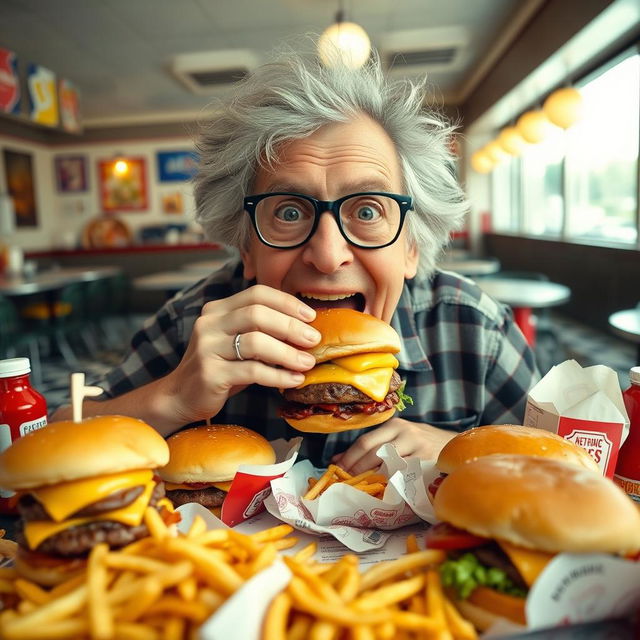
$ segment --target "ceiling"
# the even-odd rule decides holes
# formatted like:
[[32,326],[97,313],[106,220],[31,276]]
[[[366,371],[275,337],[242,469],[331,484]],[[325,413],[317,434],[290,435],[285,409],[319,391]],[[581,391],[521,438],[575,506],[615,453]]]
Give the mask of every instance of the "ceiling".
[[[366,29],[374,46],[383,52],[390,50],[410,52],[426,48],[455,46],[455,58],[447,64],[414,65],[392,71],[396,75],[417,76],[427,74],[437,100],[446,105],[460,104],[481,79],[482,74],[509,44],[519,28],[541,4],[541,0],[349,0],[201,0],[0,0],[0,46],[15,51],[20,64],[39,63],[73,82],[80,90],[85,127],[195,117],[207,104],[208,96],[193,94],[170,71],[172,60],[178,54],[217,50],[250,50],[258,61],[266,60],[275,46],[294,37],[319,32],[331,24],[340,3],[348,18]],[[227,88],[212,89],[212,97]]]

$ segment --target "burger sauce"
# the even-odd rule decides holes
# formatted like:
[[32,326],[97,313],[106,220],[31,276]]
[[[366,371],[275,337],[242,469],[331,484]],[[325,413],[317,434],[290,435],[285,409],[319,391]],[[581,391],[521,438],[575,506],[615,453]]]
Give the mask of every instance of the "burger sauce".
[[628,436],[620,450],[613,479],[635,501],[640,505],[640,365],[630,369],[630,387],[623,392],[623,398],[630,422],[630,428]]
[[[38,429],[47,425],[47,406],[45,398],[31,386],[29,375],[31,370],[29,358],[13,358],[0,361],[0,451],[9,447],[13,441],[31,431]],[[0,489],[0,513],[15,513],[12,497],[15,492]]]

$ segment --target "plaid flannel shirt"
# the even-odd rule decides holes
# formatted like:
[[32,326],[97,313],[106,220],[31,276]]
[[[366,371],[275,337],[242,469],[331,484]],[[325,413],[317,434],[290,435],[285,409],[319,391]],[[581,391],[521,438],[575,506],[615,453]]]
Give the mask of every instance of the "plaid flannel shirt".
[[[449,272],[436,271],[429,281],[414,279],[406,282],[391,323],[402,338],[398,372],[406,382],[405,392],[414,400],[399,416],[405,419],[459,432],[478,425],[501,423],[522,423],[527,392],[539,378],[533,354],[513,320],[510,309],[486,295],[472,281]],[[104,389],[106,397],[115,397],[166,375],[176,367],[185,353],[194,323],[206,301],[228,297],[254,284],[243,279],[241,265],[231,264],[172,297],[143,327],[132,339],[131,350],[122,363],[96,382]],[[228,400],[221,412],[212,418],[212,422],[240,424],[259,432],[270,440],[282,437],[288,439],[300,435],[277,415],[283,399],[276,389],[252,385]],[[332,455],[346,449],[365,429],[328,434],[305,434],[301,453],[318,466],[326,466]]]

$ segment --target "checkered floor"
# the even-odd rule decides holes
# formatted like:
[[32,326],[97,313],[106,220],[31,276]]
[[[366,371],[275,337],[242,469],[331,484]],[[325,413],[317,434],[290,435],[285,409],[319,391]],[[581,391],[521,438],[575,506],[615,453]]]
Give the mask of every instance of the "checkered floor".
[[[562,361],[573,358],[583,366],[603,364],[612,368],[618,373],[621,388],[625,388],[629,385],[628,374],[630,367],[635,366],[636,350],[635,346],[608,334],[594,330],[561,315],[553,314],[549,320],[551,331],[541,328],[538,335],[536,354],[540,368],[543,373]],[[87,384],[90,384],[120,361],[128,346],[128,341],[123,334],[123,326],[127,327],[131,334],[142,322],[145,317],[134,317],[125,325],[119,322],[117,327],[112,327],[108,334],[123,336],[118,343],[103,344],[94,357],[80,348],[74,348],[78,357],[78,367],[71,368],[59,355],[43,358],[43,380],[40,389],[46,397],[51,410],[68,401],[69,383],[69,375],[73,370],[84,371],[87,376]]]

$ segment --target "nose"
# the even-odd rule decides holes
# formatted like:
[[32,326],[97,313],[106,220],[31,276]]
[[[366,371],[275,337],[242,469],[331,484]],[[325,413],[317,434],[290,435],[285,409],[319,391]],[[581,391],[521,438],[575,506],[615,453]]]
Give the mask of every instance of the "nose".
[[303,260],[305,264],[313,266],[319,271],[326,274],[332,273],[341,267],[352,262],[354,257],[350,246],[342,235],[335,219],[330,212],[324,212],[320,217],[317,228],[314,234],[304,247]]

